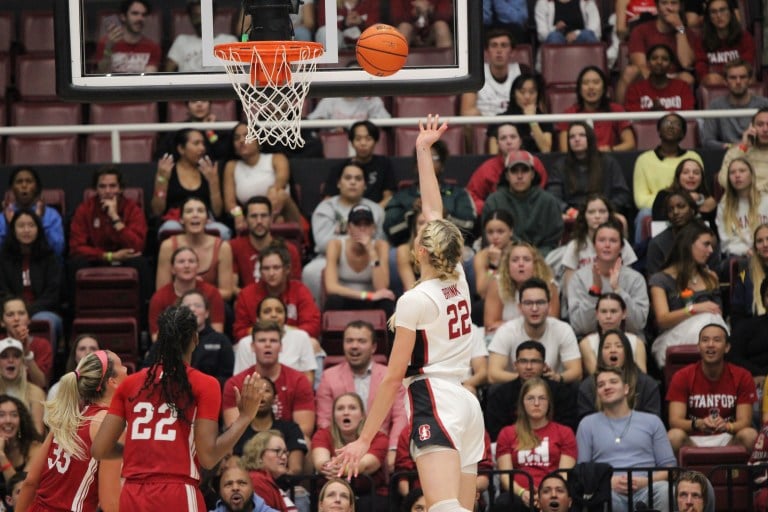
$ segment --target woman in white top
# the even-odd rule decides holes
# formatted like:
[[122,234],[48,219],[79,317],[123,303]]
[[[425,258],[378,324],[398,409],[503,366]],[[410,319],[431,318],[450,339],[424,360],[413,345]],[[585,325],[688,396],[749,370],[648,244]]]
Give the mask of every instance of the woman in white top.
[[718,206],[716,221],[718,228],[722,253],[728,256],[747,256],[752,246],[752,235],[757,226],[768,221],[768,199],[765,195],[761,195],[757,188],[754,167],[744,158],[736,158],[729,163],[726,191]]
[[338,474],[358,475],[361,458],[367,453],[403,382],[408,388],[407,412],[409,416],[411,448],[428,508],[432,512],[465,512],[473,509],[476,492],[477,465],[484,452],[484,420],[477,397],[460,385],[469,368],[472,346],[471,295],[462,266],[463,237],[458,227],[443,219],[443,207],[439,187],[434,172],[430,147],[447,130],[447,124],[440,125],[438,118],[430,115],[425,126],[421,123],[416,145],[422,207],[429,223],[420,231],[415,244],[421,279],[414,289],[406,292],[398,302],[394,323],[396,327],[394,343],[387,370],[358,439],[340,448],[332,462],[339,468]]

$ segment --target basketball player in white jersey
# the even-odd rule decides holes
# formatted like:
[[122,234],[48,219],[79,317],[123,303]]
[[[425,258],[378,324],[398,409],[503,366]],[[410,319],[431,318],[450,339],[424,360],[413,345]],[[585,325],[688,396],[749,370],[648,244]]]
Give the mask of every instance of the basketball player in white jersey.
[[431,147],[447,129],[447,123],[440,124],[438,116],[429,115],[426,124],[419,123],[420,132],[416,142],[417,159],[423,212],[428,222],[419,233],[414,244],[415,257],[420,266],[421,281],[398,300],[394,321],[396,332],[387,371],[358,440],[338,450],[335,461],[339,466],[339,474],[357,476],[359,463],[392,405],[398,389],[403,382],[408,389],[407,407],[411,428],[411,454],[415,461],[429,512],[467,512],[473,509],[475,499],[477,464],[483,455],[484,424],[478,399],[460,384],[469,369],[472,341],[470,293],[461,263],[463,239],[458,227],[443,219],[443,205],[433,166]]

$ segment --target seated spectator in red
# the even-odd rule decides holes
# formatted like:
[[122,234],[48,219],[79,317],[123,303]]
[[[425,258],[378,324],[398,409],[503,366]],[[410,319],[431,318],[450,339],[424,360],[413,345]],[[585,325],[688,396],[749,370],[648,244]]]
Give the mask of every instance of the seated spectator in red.
[[392,22],[404,36],[411,47],[421,47],[430,46],[440,48],[449,48],[453,46],[453,38],[451,30],[453,23],[453,2],[449,0],[391,0],[390,5]]
[[199,279],[198,274],[198,257],[194,250],[187,247],[180,247],[173,252],[170,259],[172,280],[154,293],[149,303],[149,328],[152,341],[156,341],[158,333],[158,317],[166,308],[176,303],[182,295],[191,290],[199,290],[210,304],[210,319],[212,329],[218,332],[223,332],[225,318],[224,303],[217,288]]
[[[565,109],[564,113],[589,113],[596,112],[600,113],[623,112],[625,107],[611,101],[608,95],[608,82],[604,72],[598,66],[590,65],[582,69],[577,77],[576,86],[577,103]],[[623,151],[630,151],[636,149],[636,143],[634,133],[630,122],[626,120],[618,120],[614,121],[596,121],[592,123],[599,150],[604,152]],[[559,133],[559,151],[568,152],[568,122],[556,123],[555,128]]]
[[[283,243],[282,241],[273,237],[270,231],[272,223],[272,213],[271,204],[268,198],[264,196],[254,196],[249,199],[245,206],[244,216],[247,227],[246,233],[233,239],[229,243],[233,256],[232,269],[238,280],[235,286],[235,293],[239,293],[240,289],[255,282],[260,279],[260,272],[259,257],[260,251],[271,245]],[[291,264],[290,278],[300,280],[302,265],[301,258],[298,248],[292,243],[284,243],[289,253]]]
[[240,293],[235,304],[235,318],[233,328],[234,339],[238,340],[248,335],[253,324],[256,320],[258,304],[267,296],[279,296],[287,306],[287,315],[286,324],[305,330],[312,338],[319,338],[321,330],[321,320],[320,311],[309,290],[301,281],[292,279],[289,275],[291,262],[288,250],[284,247],[272,245],[262,250],[259,256],[261,279],[243,288]]
[[254,373],[271,380],[275,385],[277,392],[274,409],[276,418],[296,422],[300,427],[306,439],[310,439],[315,426],[315,411],[314,396],[311,384],[305,375],[278,362],[278,358],[282,345],[281,339],[282,331],[276,322],[258,322],[253,327],[253,349],[256,356],[256,364],[250,368],[233,376],[225,383],[222,402],[222,415],[224,426],[228,427],[238,418],[238,412],[235,389],[241,389],[246,377]]
[[100,39],[97,45],[95,56],[99,73],[153,73],[158,71],[162,55],[160,46],[143,35],[147,16],[151,11],[151,6],[147,0],[123,0],[120,5],[119,23],[108,23],[106,35]]
[[649,67],[649,74],[647,78],[635,82],[627,89],[625,107],[629,111],[656,111],[693,110],[695,106],[695,100],[690,85],[682,80],[668,77],[674,57],[670,48],[665,45],[655,45],[648,49],[646,56]]
[[731,4],[728,0],[712,0],[707,2],[701,39],[694,49],[696,58],[695,65],[696,75],[701,85],[710,86],[726,86],[725,73],[725,65],[730,62],[737,61],[743,61],[753,64],[755,57],[755,43],[751,34],[747,31],[743,30],[736,14],[735,4]]
[[676,454],[685,445],[712,447],[716,446],[741,445],[750,453],[758,434],[752,426],[752,409],[757,399],[755,383],[749,371],[726,361],[725,357],[730,348],[728,333],[722,325],[710,324],[703,327],[699,333],[698,346],[701,356],[701,361],[687,366],[675,373],[669,385],[666,398],[669,403],[669,439]]
[[41,388],[45,389],[50,381],[53,369],[53,353],[50,342],[45,339],[31,336],[29,329],[30,319],[26,303],[21,297],[9,296],[3,301],[2,310],[2,320],[0,320],[0,326],[5,328],[8,337],[19,341],[23,346],[23,363],[27,380]]

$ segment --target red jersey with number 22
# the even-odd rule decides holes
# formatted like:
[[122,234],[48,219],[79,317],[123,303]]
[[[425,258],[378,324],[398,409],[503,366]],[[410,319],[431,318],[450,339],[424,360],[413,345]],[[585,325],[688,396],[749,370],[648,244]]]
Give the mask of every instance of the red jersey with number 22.
[[195,401],[183,411],[187,420],[175,417],[170,406],[161,399],[159,379],[161,373],[158,368],[155,385],[142,390],[148,369],[128,376],[115,392],[108,413],[124,418],[128,423],[123,458],[122,476],[127,479],[162,481],[200,481],[199,464],[195,450],[193,426],[195,419],[207,419],[218,422],[221,401],[220,388],[218,380],[188,366],[187,374]]

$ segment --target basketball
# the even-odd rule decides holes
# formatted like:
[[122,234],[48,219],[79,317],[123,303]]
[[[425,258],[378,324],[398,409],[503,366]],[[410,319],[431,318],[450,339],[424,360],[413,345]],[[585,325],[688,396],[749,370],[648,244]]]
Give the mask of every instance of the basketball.
[[409,52],[407,40],[399,31],[390,25],[382,24],[377,24],[370,27],[363,32],[357,41],[356,52],[357,61],[362,68],[371,75],[379,77],[389,76],[400,70],[405,64]]

